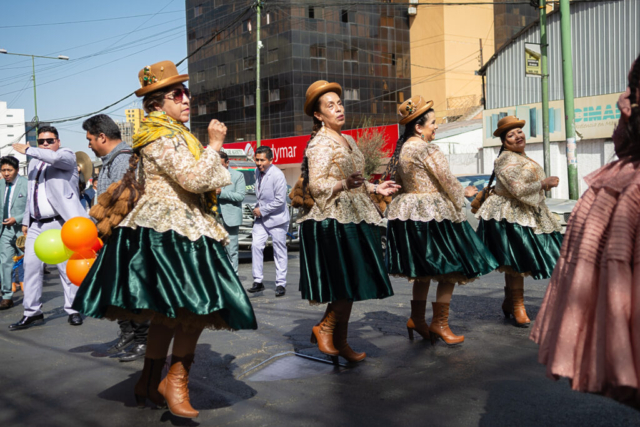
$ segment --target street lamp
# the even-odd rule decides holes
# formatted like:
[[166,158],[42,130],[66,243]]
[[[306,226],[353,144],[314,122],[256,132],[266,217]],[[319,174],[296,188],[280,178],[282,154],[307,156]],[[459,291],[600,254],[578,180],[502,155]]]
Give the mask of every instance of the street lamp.
[[26,54],[14,53],[7,52],[7,49],[0,49],[0,54],[5,54],[10,55],[32,57],[33,86],[34,90],[34,101],[35,117],[34,119],[36,127],[36,138],[38,133],[39,121],[37,110],[36,82],[35,69],[35,58],[53,59],[62,60],[69,60],[69,56],[60,55],[56,57],[42,56]]

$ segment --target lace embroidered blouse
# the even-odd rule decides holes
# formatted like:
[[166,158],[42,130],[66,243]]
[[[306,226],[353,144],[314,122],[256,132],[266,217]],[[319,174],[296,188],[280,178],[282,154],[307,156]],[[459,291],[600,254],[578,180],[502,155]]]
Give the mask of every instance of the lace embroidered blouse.
[[389,205],[387,212],[388,219],[420,221],[427,222],[433,220],[440,222],[445,219],[454,222],[461,222],[467,220],[463,211],[464,201],[464,191],[460,183],[450,171],[448,163],[444,155],[435,144],[425,142],[419,139],[410,139],[404,143],[399,158],[396,176],[396,182],[402,186],[400,192]]
[[540,181],[546,178],[543,168],[534,161],[523,155],[509,151],[504,151],[495,162],[495,171],[496,177],[495,194],[488,197],[475,216],[485,220],[493,219],[497,221],[504,219],[511,223],[516,223],[522,226],[530,227],[534,229],[535,234],[547,234],[556,231],[561,232],[561,227],[558,221],[549,210],[545,202],[545,196]]
[[349,149],[344,146],[322,131],[309,144],[306,151],[309,168],[309,181],[308,188],[315,202],[314,206],[309,210],[300,207],[301,218],[297,222],[309,220],[321,221],[325,219],[334,219],[341,223],[359,223],[363,221],[375,225],[381,221],[381,217],[369,196],[373,184],[367,182],[359,188],[348,190],[343,190],[333,195],[333,187],[356,171],[364,171],[364,157],[351,136],[344,136],[349,144]]
[[228,233],[213,217],[205,213],[204,206],[203,193],[231,184],[230,174],[221,164],[218,153],[210,149],[205,149],[199,160],[195,160],[183,139],[178,136],[173,138],[162,137],[142,148],[139,169],[139,178],[144,185],[145,192],[129,215],[118,226],[131,228],[142,227],[151,228],[158,232],[172,230],[194,241],[203,236],[211,238],[224,244],[228,244]]

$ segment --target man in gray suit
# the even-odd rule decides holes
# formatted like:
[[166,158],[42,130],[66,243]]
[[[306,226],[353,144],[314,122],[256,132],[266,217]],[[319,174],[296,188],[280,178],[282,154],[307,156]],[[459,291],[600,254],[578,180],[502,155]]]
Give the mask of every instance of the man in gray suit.
[[220,151],[220,156],[222,165],[229,170],[231,176],[232,184],[217,190],[219,205],[223,224],[229,235],[230,243],[225,248],[236,274],[238,274],[238,241],[239,227],[242,223],[242,205],[246,192],[246,185],[244,177],[242,173],[229,168],[229,161],[228,156],[224,151]]
[[18,174],[19,162],[14,156],[5,156],[0,159],[0,172],[3,178],[0,183],[0,193],[3,197],[0,201],[0,208],[3,214],[0,232],[0,278],[2,298],[0,305],[0,310],[5,310],[10,308],[14,305],[13,301],[12,282],[13,258],[19,253],[15,244],[17,237],[22,234],[21,226],[26,205],[28,183],[26,178]]
[[[35,240],[42,232],[53,229],[61,229],[64,222],[76,217],[88,217],[86,210],[81,206],[78,190],[79,177],[75,153],[67,148],[61,148],[58,132],[54,126],[40,127],[38,134],[38,149],[25,144],[13,144],[13,148],[18,152],[32,157],[28,169],[28,193],[27,204],[22,223],[22,230],[26,237],[24,265],[25,274],[24,281],[24,314],[21,320],[9,326],[11,331],[29,328],[44,323],[41,300],[43,281],[43,262],[35,256],[34,246]],[[69,282],[66,273],[66,261],[57,265],[64,292],[65,302],[64,309],[69,314],[68,323],[74,326],[82,325],[83,321],[79,313],[71,308],[78,287]]]
[[270,147],[262,146],[256,150],[254,160],[256,164],[256,192],[257,202],[253,211],[255,219],[252,234],[252,270],[254,281],[252,288],[247,291],[253,293],[264,290],[263,279],[263,254],[267,239],[270,235],[272,239],[276,272],[276,297],[285,296],[285,291],[288,259],[286,241],[290,218],[287,202],[287,185],[285,177],[281,170],[272,165],[273,153]]

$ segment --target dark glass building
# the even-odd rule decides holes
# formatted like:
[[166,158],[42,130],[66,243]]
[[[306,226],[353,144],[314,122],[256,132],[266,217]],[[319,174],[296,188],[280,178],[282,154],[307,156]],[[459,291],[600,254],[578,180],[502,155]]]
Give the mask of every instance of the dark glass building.
[[[346,129],[361,127],[366,120],[368,125],[397,124],[397,105],[411,96],[409,32],[407,7],[363,3],[358,5],[317,7],[284,0],[275,5],[268,5],[262,12],[261,27],[261,90],[262,138],[267,139],[309,134],[313,121],[303,114],[306,88],[319,79],[338,82],[342,87],[347,116]],[[189,59],[190,87],[192,92],[191,129],[202,141],[206,141],[206,128],[212,117],[222,121],[228,126],[228,142],[255,139],[256,115],[256,13],[252,11],[245,15],[242,21],[224,32]],[[240,16],[253,1],[237,0],[186,0],[188,52],[192,53],[220,29]]]
[[501,0],[504,2],[513,2],[518,1],[521,3],[512,5],[506,4],[494,4],[494,30],[495,48],[496,52],[500,48],[521,30],[526,26],[537,20],[539,16],[539,10],[528,4],[522,4],[521,0]]

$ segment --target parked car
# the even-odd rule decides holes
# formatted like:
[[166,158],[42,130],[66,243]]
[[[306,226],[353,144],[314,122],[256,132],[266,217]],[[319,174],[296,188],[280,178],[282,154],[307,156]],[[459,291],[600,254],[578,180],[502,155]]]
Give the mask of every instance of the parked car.
[[[547,198],[546,203],[550,211],[556,216],[562,227],[562,233],[565,233],[568,220],[573,209],[577,201],[565,199]],[[456,177],[461,183],[464,188],[470,185],[474,186],[480,191],[486,187],[490,178],[490,175],[460,175]],[[465,203],[465,209],[468,222],[472,226],[474,230],[477,229],[479,222],[475,215],[471,213],[471,208],[470,204],[474,197],[468,197]]]
[[[247,161],[230,160],[229,167],[243,173],[245,179],[246,189],[246,194],[242,203],[243,211],[243,222],[239,229],[239,245],[240,249],[250,249],[252,241],[252,231],[254,220],[252,211],[257,201],[255,193],[255,163]],[[288,234],[287,245],[297,244],[299,241],[297,218],[297,212],[299,211],[291,206],[291,201],[288,197],[291,187],[288,185],[287,196],[287,203],[291,218]],[[268,247],[272,245],[272,241],[270,237],[267,242]]]

